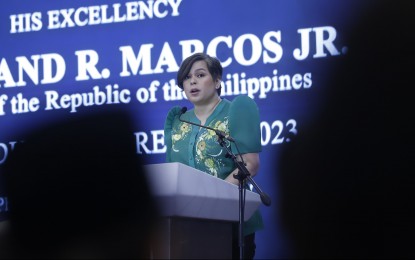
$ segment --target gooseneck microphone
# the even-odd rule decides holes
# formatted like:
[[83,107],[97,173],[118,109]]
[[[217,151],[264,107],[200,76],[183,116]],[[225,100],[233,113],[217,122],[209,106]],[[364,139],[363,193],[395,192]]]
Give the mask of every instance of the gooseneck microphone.
[[[233,159],[239,171],[237,175],[233,177],[239,180],[240,190],[240,202],[243,195],[241,193],[243,189],[242,184],[245,177],[251,183],[258,192],[260,196],[262,202],[267,206],[271,206],[271,199],[266,193],[262,191],[252,178],[244,162],[242,156],[242,161],[238,161],[236,157],[228,147],[223,145],[223,139],[226,139],[230,141],[235,143],[236,148],[239,150],[235,141],[231,136],[227,135],[222,131],[209,127],[198,124],[181,119],[182,115],[187,112],[187,107],[182,107],[180,111],[179,120],[186,123],[204,128],[214,131],[220,140],[220,145],[224,147],[227,151],[229,156]],[[240,205],[240,209],[242,208]]]
[[195,123],[185,120],[181,119],[182,115],[187,112],[187,107],[182,107],[180,113],[179,120],[186,123],[197,126],[214,131],[219,138],[224,139],[222,138],[229,140],[227,141],[235,142],[233,138],[225,133],[225,132],[206,126]]

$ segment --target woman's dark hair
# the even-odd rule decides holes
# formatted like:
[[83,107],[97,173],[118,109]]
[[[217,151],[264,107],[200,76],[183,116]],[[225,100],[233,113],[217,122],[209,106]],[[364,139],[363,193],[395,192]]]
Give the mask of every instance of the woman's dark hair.
[[[183,82],[190,71],[194,63],[202,60],[206,62],[209,72],[212,76],[212,77],[215,82],[218,78],[220,80],[222,79],[222,75],[223,69],[221,64],[219,60],[216,58],[203,53],[195,53],[184,60],[181,65],[177,75],[177,81],[179,88],[183,89]],[[221,92],[221,85],[217,90],[218,95],[220,96]]]

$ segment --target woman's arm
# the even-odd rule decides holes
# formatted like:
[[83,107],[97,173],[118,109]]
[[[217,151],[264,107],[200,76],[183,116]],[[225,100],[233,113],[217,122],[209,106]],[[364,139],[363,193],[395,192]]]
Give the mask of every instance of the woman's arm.
[[[250,177],[254,177],[258,172],[260,164],[259,153],[245,153],[247,154],[237,155],[243,157],[243,161],[246,163],[246,167],[250,174]],[[237,185],[239,184],[239,180],[235,178],[234,179],[234,175],[238,174],[239,169],[237,168],[226,177],[225,181],[227,181],[233,184]],[[240,161],[241,161],[239,157],[238,159]]]

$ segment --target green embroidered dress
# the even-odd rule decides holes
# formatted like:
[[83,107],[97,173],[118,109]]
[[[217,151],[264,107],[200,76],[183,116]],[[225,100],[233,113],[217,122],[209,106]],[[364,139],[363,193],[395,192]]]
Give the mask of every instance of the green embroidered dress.
[[[186,123],[180,121],[179,118],[181,108],[177,106],[171,109],[168,114],[164,125],[165,143],[167,147],[166,158],[166,162],[179,162],[190,166],[219,178],[224,179],[236,168],[233,159],[226,157],[227,150],[218,144],[216,132]],[[234,154],[257,153],[262,150],[259,115],[258,109],[255,102],[247,96],[238,96],[232,102],[226,99],[221,101],[207,120],[205,126],[220,130],[230,135],[234,139],[236,144],[226,141],[227,145]],[[247,235],[263,228],[262,218],[259,211],[256,211],[250,219],[244,223],[244,234]],[[196,116],[193,109],[182,115],[182,119],[199,124],[201,123]]]

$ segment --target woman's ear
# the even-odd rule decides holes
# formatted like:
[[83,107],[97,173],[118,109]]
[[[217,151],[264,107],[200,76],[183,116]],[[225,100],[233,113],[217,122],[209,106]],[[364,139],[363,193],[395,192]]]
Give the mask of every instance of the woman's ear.
[[221,84],[221,79],[217,78],[219,79],[216,79],[216,84],[215,88],[218,89],[220,88]]

